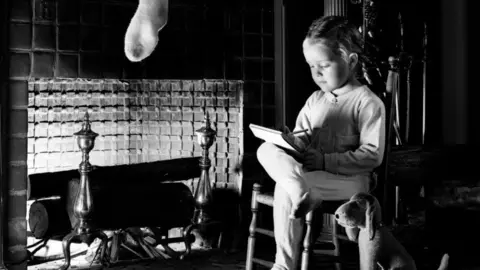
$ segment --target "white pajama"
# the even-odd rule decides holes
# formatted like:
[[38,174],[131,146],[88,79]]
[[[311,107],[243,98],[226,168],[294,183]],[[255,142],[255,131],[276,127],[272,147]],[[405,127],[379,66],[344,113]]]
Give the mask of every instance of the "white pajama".
[[317,91],[312,94],[299,114],[294,131],[308,129],[307,133],[298,136],[302,145],[319,150],[324,153],[325,165],[324,170],[312,171],[306,171],[301,164],[279,147],[270,143],[263,143],[257,151],[257,157],[260,163],[268,174],[276,183],[274,198],[274,229],[277,248],[274,269],[283,270],[295,270],[298,265],[298,259],[300,254],[304,223],[303,219],[291,219],[292,200],[295,204],[305,192],[309,191],[312,198],[316,200],[346,200],[356,193],[369,191],[372,171],[375,167],[379,166],[383,158],[385,127],[385,109],[382,101],[371,90],[364,86],[336,96],[331,93]]

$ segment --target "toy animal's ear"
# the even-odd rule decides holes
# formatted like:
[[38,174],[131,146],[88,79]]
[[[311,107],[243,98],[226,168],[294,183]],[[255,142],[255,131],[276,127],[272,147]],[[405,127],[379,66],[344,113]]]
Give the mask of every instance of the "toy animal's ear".
[[365,225],[369,233],[369,239],[372,241],[375,236],[376,227],[375,218],[376,208],[375,199],[371,196],[366,196],[365,200],[366,202],[365,223]]

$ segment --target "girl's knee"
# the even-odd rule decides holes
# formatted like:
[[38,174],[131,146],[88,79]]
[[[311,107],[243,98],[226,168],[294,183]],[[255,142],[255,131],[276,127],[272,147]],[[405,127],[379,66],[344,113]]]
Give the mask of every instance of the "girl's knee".
[[279,185],[278,184],[275,186],[274,195],[274,207],[279,207],[284,208],[290,210],[291,208],[291,200],[289,195],[287,191]]
[[257,153],[257,158],[260,162],[261,164],[264,160],[268,159],[271,159],[273,155],[271,154],[275,151],[276,147],[274,144],[266,142],[265,142],[261,144],[257,150],[256,155]]

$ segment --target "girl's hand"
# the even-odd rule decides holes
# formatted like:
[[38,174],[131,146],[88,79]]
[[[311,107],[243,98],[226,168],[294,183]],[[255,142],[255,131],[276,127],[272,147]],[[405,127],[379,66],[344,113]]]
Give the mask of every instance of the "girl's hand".
[[280,131],[293,141],[295,141],[295,137],[292,133],[288,127],[289,126],[284,126],[278,129],[280,130]]
[[291,142],[297,145],[297,140],[298,140],[295,135],[293,135],[289,128],[286,126],[283,127],[279,129],[285,136],[286,134],[286,136],[289,140]]
[[304,162],[303,164],[307,170],[311,171],[320,170],[324,170],[324,157],[323,153],[317,150],[308,147],[304,153],[304,157],[303,158]]

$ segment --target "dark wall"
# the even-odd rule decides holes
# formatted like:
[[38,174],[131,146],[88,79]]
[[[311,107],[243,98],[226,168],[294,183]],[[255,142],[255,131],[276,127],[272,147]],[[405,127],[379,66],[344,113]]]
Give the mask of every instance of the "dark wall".
[[312,80],[310,70],[304,59],[302,48],[302,44],[309,26],[313,20],[323,15],[323,1],[285,1],[286,5],[285,17],[286,25],[286,53],[285,57],[286,65],[286,123],[290,130],[294,128],[297,115],[307,99],[314,91],[319,89]]
[[472,1],[468,1],[467,6],[467,26],[468,24],[467,33],[468,38],[467,41],[467,51],[471,52],[468,56],[468,71],[467,75],[468,83],[468,90],[469,96],[468,103],[469,133],[468,142],[476,145],[480,144],[480,128],[478,122],[478,107],[476,107],[480,98],[480,93],[478,85],[477,70],[478,63],[480,63],[480,55],[477,53],[472,53],[479,48],[480,44],[479,40],[474,33],[478,32],[478,26],[476,25],[477,17],[477,11],[479,6],[478,2]]
[[423,4],[422,13],[425,18],[428,25],[427,63],[427,101],[426,110],[427,118],[426,123],[425,142],[428,144],[441,144],[443,139],[442,136],[442,119],[440,116],[442,113],[442,104],[441,81],[439,80],[441,72],[441,26],[441,12],[440,5],[435,1],[427,1]]
[[[10,49],[27,50],[31,49],[35,52],[29,57],[21,53],[12,53],[11,59],[25,64],[23,71],[28,71],[28,60],[32,58],[32,74],[27,74],[36,77],[124,78],[155,78],[196,79],[207,78],[260,79],[262,74],[253,69],[243,69],[244,57],[262,57],[261,37],[253,38],[250,34],[262,34],[262,21],[264,18],[266,33],[272,28],[273,18],[268,16],[272,3],[265,3],[267,11],[262,13],[262,4],[251,5],[238,1],[226,3],[221,1],[171,1],[168,23],[159,34],[159,43],[153,54],[141,63],[130,63],[123,54],[124,35],[129,22],[135,11],[137,1],[93,1],[63,0],[35,1],[32,7],[29,0],[11,1]],[[26,76],[20,69],[12,69],[10,77]],[[265,44],[266,54],[273,52],[273,44]],[[249,46],[243,46],[247,40]]]

